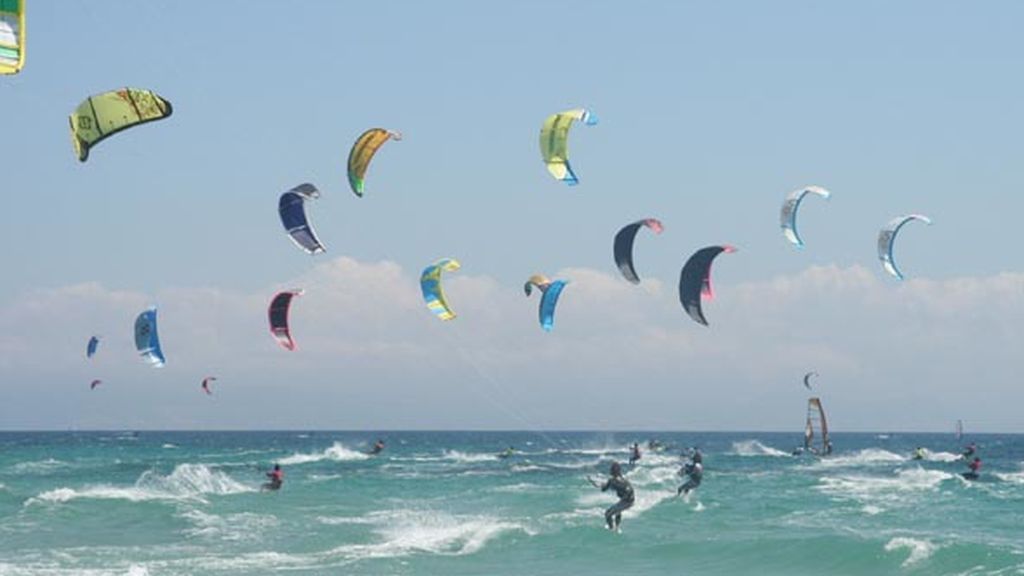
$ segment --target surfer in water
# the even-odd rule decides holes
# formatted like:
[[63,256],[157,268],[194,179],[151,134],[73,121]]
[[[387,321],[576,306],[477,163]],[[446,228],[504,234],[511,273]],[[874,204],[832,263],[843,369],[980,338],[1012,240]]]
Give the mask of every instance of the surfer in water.
[[975,457],[972,461],[968,463],[968,471],[961,474],[966,480],[978,480],[980,475],[980,470],[982,465],[982,461],[979,457]]
[[677,496],[684,495],[688,495],[689,491],[695,489],[701,484],[703,473],[703,467],[701,462],[696,461],[692,461],[685,464],[679,472],[680,476],[688,477],[687,481],[677,489]]
[[631,450],[631,455],[628,463],[632,466],[636,464],[642,457],[641,451],[638,443],[634,443]]
[[373,446],[369,452],[370,455],[375,455],[379,454],[383,451],[385,447],[385,443],[382,439],[378,439]]
[[503,451],[496,456],[500,459],[507,459],[515,454],[515,449],[513,446],[509,446]]
[[605,511],[606,524],[609,530],[620,531],[622,512],[632,507],[635,501],[635,494],[632,486],[623,474],[619,462],[613,462],[610,467],[610,478],[602,484],[589,478],[590,483],[604,492],[613,489],[620,500]]
[[283,483],[284,474],[279,464],[275,464],[273,470],[266,473],[269,481],[261,486],[261,490],[268,490],[277,491],[282,487]]

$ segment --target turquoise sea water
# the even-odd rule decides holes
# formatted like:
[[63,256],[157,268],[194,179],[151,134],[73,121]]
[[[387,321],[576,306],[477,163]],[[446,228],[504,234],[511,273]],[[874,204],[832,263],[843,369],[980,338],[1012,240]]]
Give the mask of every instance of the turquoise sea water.
[[[957,442],[951,434],[835,434],[836,453],[828,459],[788,456],[801,434],[737,433],[552,433],[396,432],[94,433],[0,433],[0,575],[107,574],[483,574],[710,574],[1024,574],[1024,435],[980,435]],[[615,500],[588,485],[586,475],[603,475],[612,459],[628,459],[627,444],[656,438],[675,448],[646,455],[628,475],[637,490],[637,506],[625,513],[621,535],[603,530],[602,510]],[[704,484],[686,500],[674,498],[680,449],[696,444],[705,452]],[[965,466],[955,459],[962,443],[976,440],[985,463],[981,482],[966,482],[957,475]],[[284,487],[279,493],[259,493],[263,470],[279,461],[287,473]],[[377,436],[387,439],[387,450],[375,458],[362,453]],[[908,456],[918,444],[932,451],[927,461],[911,461]],[[521,452],[505,461],[493,455],[510,444]]]

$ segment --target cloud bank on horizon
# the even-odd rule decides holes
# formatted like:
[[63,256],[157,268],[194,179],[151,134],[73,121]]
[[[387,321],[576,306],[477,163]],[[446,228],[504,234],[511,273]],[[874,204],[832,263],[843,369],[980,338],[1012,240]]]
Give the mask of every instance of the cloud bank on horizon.
[[[505,286],[491,276],[463,271],[445,278],[445,290],[459,318],[442,323],[426,310],[419,292],[418,274],[389,261],[367,262],[339,256],[286,283],[251,292],[209,287],[178,287],[147,295],[88,283],[27,292],[0,309],[0,323],[15,328],[0,335],[0,419],[6,427],[329,428],[800,429],[806,394],[799,377],[809,369],[821,373],[815,385],[837,430],[947,429],[960,417],[974,430],[1012,430],[1020,424],[1014,408],[1024,399],[1013,369],[1023,343],[1018,329],[1024,319],[1024,274],[1004,273],[985,277],[936,280],[914,279],[895,286],[864,266],[817,266],[766,280],[716,284],[716,299],[705,304],[710,329],[693,323],[679,305],[674,284],[651,278],[634,287],[610,271],[570,267],[554,272],[571,281],[563,294],[552,334],[537,326],[536,300],[523,297],[521,286]],[[131,341],[131,322],[150,303],[159,306],[161,339],[169,365],[155,370],[138,358]],[[307,290],[292,306],[291,325],[299,350],[289,353],[276,345],[267,328],[266,307],[275,290],[295,287]],[[218,375],[220,386],[212,399],[199,393],[199,382],[207,374]],[[87,362],[83,351],[90,334],[105,336],[99,354]],[[91,378],[103,378],[103,390],[88,391]]]

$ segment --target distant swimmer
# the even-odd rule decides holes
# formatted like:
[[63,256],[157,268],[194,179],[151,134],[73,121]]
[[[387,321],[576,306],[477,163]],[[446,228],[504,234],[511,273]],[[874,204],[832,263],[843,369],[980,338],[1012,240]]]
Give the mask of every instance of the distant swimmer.
[[515,448],[511,445],[497,455],[498,458],[503,459],[507,459],[515,454]]
[[622,512],[632,507],[635,501],[635,493],[629,481],[623,475],[619,462],[612,462],[610,469],[610,477],[603,485],[589,478],[590,483],[604,492],[613,489],[620,500],[605,511],[606,524],[609,530],[620,531]]
[[629,463],[631,466],[636,464],[642,457],[642,455],[638,443],[634,443],[631,450],[631,455],[629,461]]
[[378,439],[373,446],[369,452],[370,455],[375,455],[379,454],[383,451],[385,447],[385,443],[382,439]]
[[273,470],[266,473],[269,481],[261,486],[261,490],[270,490],[275,491],[280,489],[283,484],[284,474],[279,464],[275,464]]
[[703,467],[701,462],[688,462],[680,471],[680,475],[684,476],[688,476],[688,480],[677,489],[677,496],[682,495],[687,495],[690,491],[695,489],[701,484],[703,473]]
[[926,456],[926,450],[922,447],[917,447],[914,452],[912,459],[915,460],[924,460]]
[[978,480],[980,476],[980,470],[982,466],[982,462],[979,457],[975,457],[972,461],[968,463],[969,470],[961,474],[965,479],[970,480]]

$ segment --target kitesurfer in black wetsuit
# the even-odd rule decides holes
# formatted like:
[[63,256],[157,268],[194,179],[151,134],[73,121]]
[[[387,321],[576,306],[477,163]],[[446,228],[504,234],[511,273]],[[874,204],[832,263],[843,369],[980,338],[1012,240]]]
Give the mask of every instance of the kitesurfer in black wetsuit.
[[638,443],[634,443],[631,450],[631,455],[628,463],[632,466],[636,464],[642,457],[642,455]]
[[677,489],[677,496],[682,495],[687,495],[691,490],[695,489],[701,484],[703,473],[703,465],[699,462],[689,462],[680,471],[680,475],[684,476],[688,476],[688,480]]
[[376,455],[382,452],[385,448],[385,444],[382,439],[378,439],[369,452],[370,455]]
[[622,512],[632,507],[635,502],[635,493],[629,481],[623,475],[619,462],[612,462],[610,469],[610,478],[603,484],[598,483],[591,480],[592,484],[603,492],[613,489],[620,500],[605,511],[606,524],[609,530],[618,530],[621,524]]

